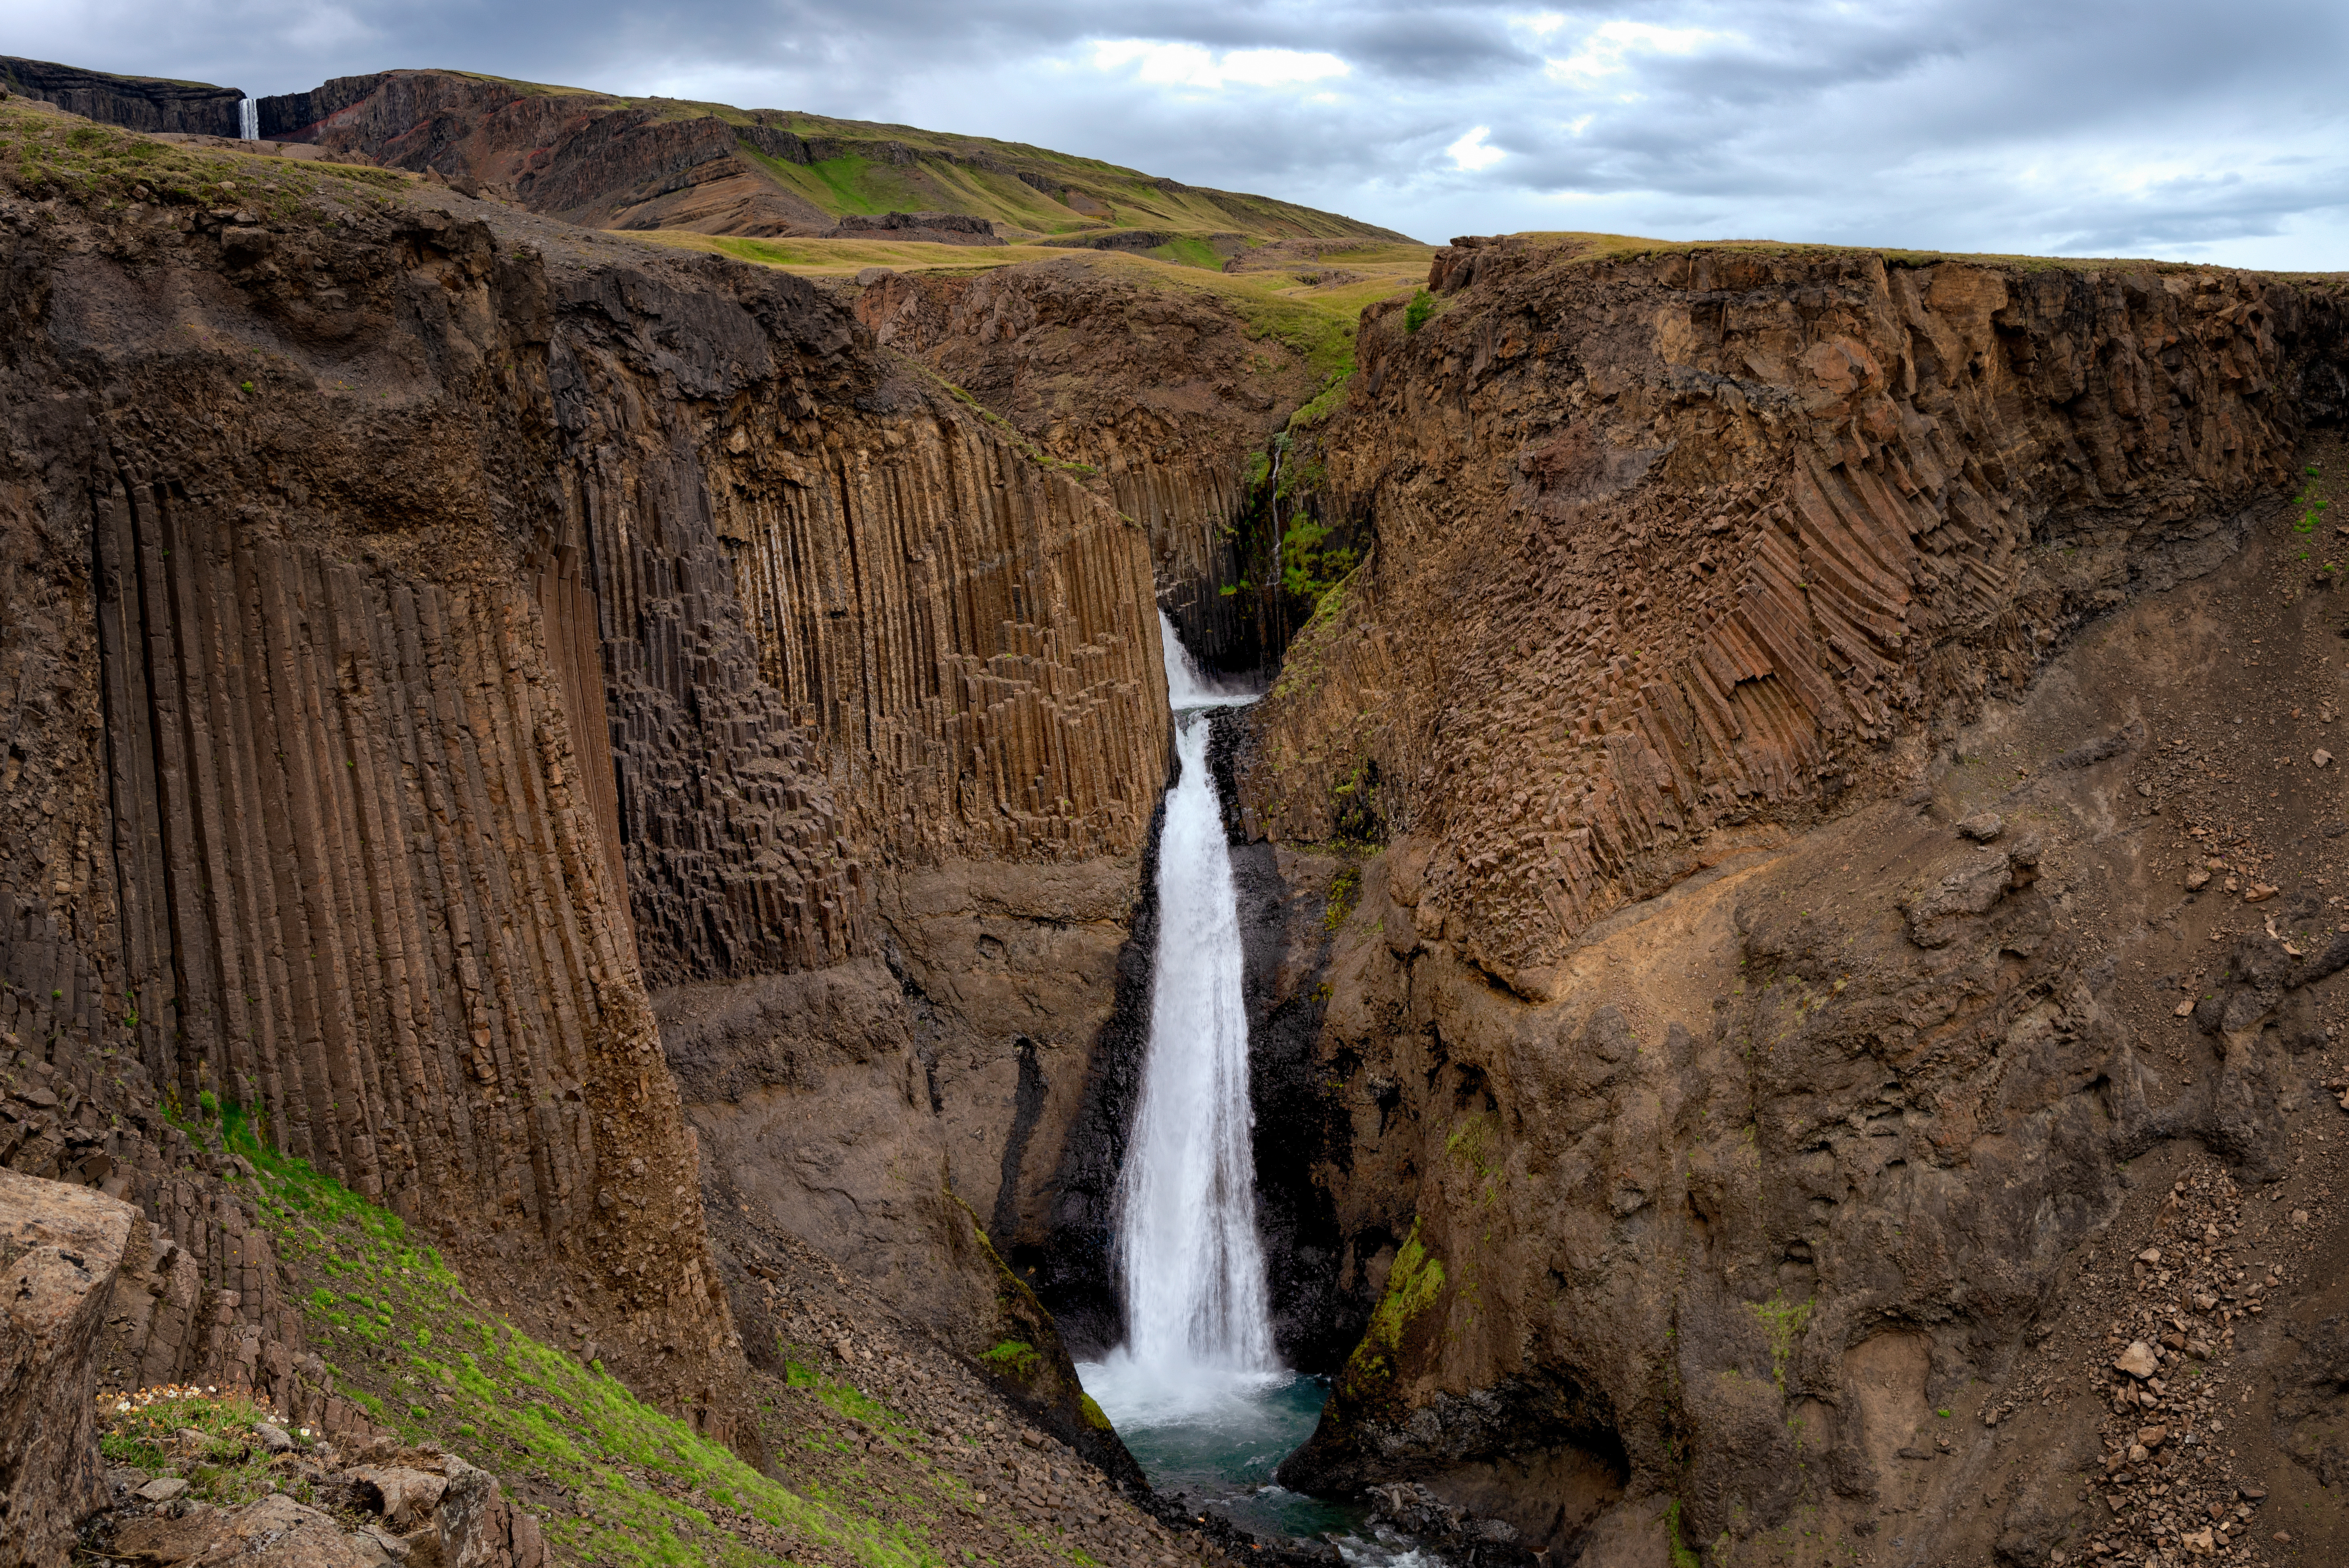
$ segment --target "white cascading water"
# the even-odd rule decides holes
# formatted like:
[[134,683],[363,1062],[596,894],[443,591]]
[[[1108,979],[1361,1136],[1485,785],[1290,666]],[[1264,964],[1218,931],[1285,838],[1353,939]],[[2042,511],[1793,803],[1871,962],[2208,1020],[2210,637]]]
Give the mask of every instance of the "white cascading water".
[[1142,1092],[1121,1175],[1118,1196],[1118,1264],[1127,1303],[1128,1341],[1094,1371],[1118,1386],[1119,1402],[1156,1408],[1210,1397],[1218,1384],[1276,1371],[1263,1264],[1256,1233],[1247,1027],[1237,896],[1216,789],[1207,764],[1208,707],[1254,701],[1200,671],[1162,611],[1160,620],[1166,677],[1177,726],[1178,778],[1167,795],[1158,857],[1159,934]]
[[1188,711],[1216,706],[1239,706],[1256,701],[1258,695],[1232,683],[1222,681],[1205,673],[1189,653],[1164,609],[1157,613],[1162,638],[1162,655],[1170,694],[1170,706],[1178,717]]
[[247,97],[241,99],[239,109],[240,122],[239,136],[242,139],[257,140],[260,137],[256,99]]
[[1176,743],[1182,773],[1167,799],[1159,860],[1159,940],[1143,1090],[1120,1182],[1120,1264],[1128,1305],[1129,1355],[1146,1367],[1264,1371],[1274,1367],[1262,1260],[1256,1237],[1247,1028],[1236,896],[1217,796],[1206,762],[1207,717],[1195,713],[1182,719]]
[[1119,1183],[1117,1263],[1127,1305],[1128,1343],[1077,1371],[1153,1482],[1193,1505],[1227,1513],[1250,1529],[1332,1541],[1347,1564],[1441,1568],[1410,1542],[1272,1485],[1273,1467],[1311,1432],[1328,1393],[1324,1384],[1280,1367],[1272,1341],[1265,1270],[1256,1229],[1247,1034],[1237,891],[1216,786],[1208,767],[1209,708],[1254,701],[1257,695],[1220,682],[1198,668],[1162,612],[1159,622],[1181,773],[1167,794],[1158,856],[1159,932],[1143,1087]]

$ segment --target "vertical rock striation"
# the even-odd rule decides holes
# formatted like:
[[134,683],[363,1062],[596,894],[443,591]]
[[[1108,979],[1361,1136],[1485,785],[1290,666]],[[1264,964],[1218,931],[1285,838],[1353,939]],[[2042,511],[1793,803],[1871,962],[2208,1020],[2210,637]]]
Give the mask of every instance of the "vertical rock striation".
[[0,567],[22,612],[0,634],[15,724],[0,835],[0,1026],[11,1034],[9,1165],[114,1190],[146,1211],[112,1370],[146,1380],[199,1373],[302,1407],[333,1398],[249,1207],[182,1125],[220,1123],[337,1179],[437,1236],[489,1299],[525,1322],[585,1319],[608,1361],[672,1406],[732,1436],[736,1348],[701,1226],[702,1181],[734,1168],[766,1215],[868,1275],[966,1357],[1014,1338],[1040,1349],[1015,1394],[1091,1442],[1063,1351],[977,1222],[1036,1230],[1111,994],[1166,749],[1166,710],[1145,531],[894,356],[810,284],[709,257],[675,260],[456,197],[413,204],[312,170],[263,211],[12,214],[8,309],[41,325],[5,351],[14,443],[0,479]]
[[1155,279],[1148,266],[1071,260],[1023,264],[957,278],[887,273],[864,286],[854,308],[883,342],[916,356],[1059,460],[1097,472],[1095,488],[1148,531],[1161,600],[1191,647],[1224,668],[1252,668],[1276,656],[1237,600],[1217,594],[1217,585],[1249,576],[1277,581],[1278,564],[1235,560],[1231,525],[1247,501],[1247,466],[1316,387],[1303,356],[1276,336],[1257,334],[1235,310],[1198,291]]

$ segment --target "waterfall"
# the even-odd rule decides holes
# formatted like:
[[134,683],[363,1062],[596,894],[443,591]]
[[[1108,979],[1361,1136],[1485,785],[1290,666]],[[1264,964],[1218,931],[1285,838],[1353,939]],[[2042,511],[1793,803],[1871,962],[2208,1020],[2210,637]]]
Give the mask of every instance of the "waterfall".
[[1118,1261],[1128,1305],[1127,1367],[1169,1389],[1205,1372],[1260,1373],[1275,1369],[1263,1264],[1255,1228],[1247,1034],[1236,891],[1217,793],[1206,759],[1210,724],[1203,708],[1238,700],[1197,669],[1162,613],[1162,636],[1172,703],[1177,713],[1178,778],[1167,796],[1158,858],[1159,940],[1153,984],[1151,1026],[1140,1101],[1120,1179]]
[[1236,894],[1216,787],[1207,767],[1208,718],[1195,713],[1183,718],[1176,741],[1182,773],[1168,796],[1159,852],[1159,946],[1153,985],[1151,1028],[1142,1097],[1120,1181],[1120,1264],[1128,1302],[1129,1351],[1137,1363],[1172,1372],[1190,1367],[1256,1372],[1274,1367],[1263,1266],[1255,1229],[1247,1026]]
[[257,101],[250,97],[241,98],[239,108],[239,136],[242,139],[255,140],[260,139]]
[[1170,693],[1170,706],[1176,714],[1214,706],[1237,706],[1255,701],[1257,695],[1205,672],[1182,643],[1169,617],[1163,609],[1157,612],[1162,638],[1162,655]]

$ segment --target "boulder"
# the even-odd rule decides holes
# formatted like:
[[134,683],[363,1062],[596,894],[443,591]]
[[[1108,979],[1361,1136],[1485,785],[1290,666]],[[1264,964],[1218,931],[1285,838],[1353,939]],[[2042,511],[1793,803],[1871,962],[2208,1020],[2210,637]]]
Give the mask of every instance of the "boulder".
[[185,1563],[191,1568],[386,1568],[395,1558],[376,1541],[347,1532],[329,1516],[277,1492],[230,1515],[209,1511],[195,1521],[144,1520],[125,1527],[117,1537],[114,1553],[133,1561],[159,1564]]
[[442,1568],[545,1568],[547,1558],[538,1522],[527,1512],[514,1508],[502,1498],[495,1476],[450,1456],[444,1460],[448,1486],[440,1500],[437,1519]]
[[438,1507],[450,1482],[441,1476],[398,1465],[366,1465],[354,1468],[348,1477],[366,1505],[383,1515],[388,1527],[402,1533],[425,1521]]
[[95,1426],[95,1356],[105,1315],[136,1212],[129,1205],[95,1191],[0,1170],[0,1568],[62,1563],[72,1550],[76,1522],[99,1505],[103,1493]]

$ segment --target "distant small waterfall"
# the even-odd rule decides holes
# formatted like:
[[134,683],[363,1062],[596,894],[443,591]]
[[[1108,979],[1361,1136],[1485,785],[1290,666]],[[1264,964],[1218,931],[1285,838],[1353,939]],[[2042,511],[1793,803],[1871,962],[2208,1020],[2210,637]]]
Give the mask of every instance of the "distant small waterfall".
[[239,138],[248,140],[256,140],[260,139],[257,101],[254,98],[247,97],[241,98],[239,108]]
[[1237,897],[1217,792],[1206,759],[1211,724],[1202,707],[1250,699],[1226,694],[1199,671],[1161,614],[1166,671],[1177,720],[1179,778],[1168,794],[1159,851],[1159,936],[1142,1094],[1119,1182],[1119,1262],[1128,1305],[1128,1357],[1137,1372],[1176,1379],[1204,1371],[1265,1372],[1275,1368],[1264,1268],[1256,1232],[1247,1041]]

